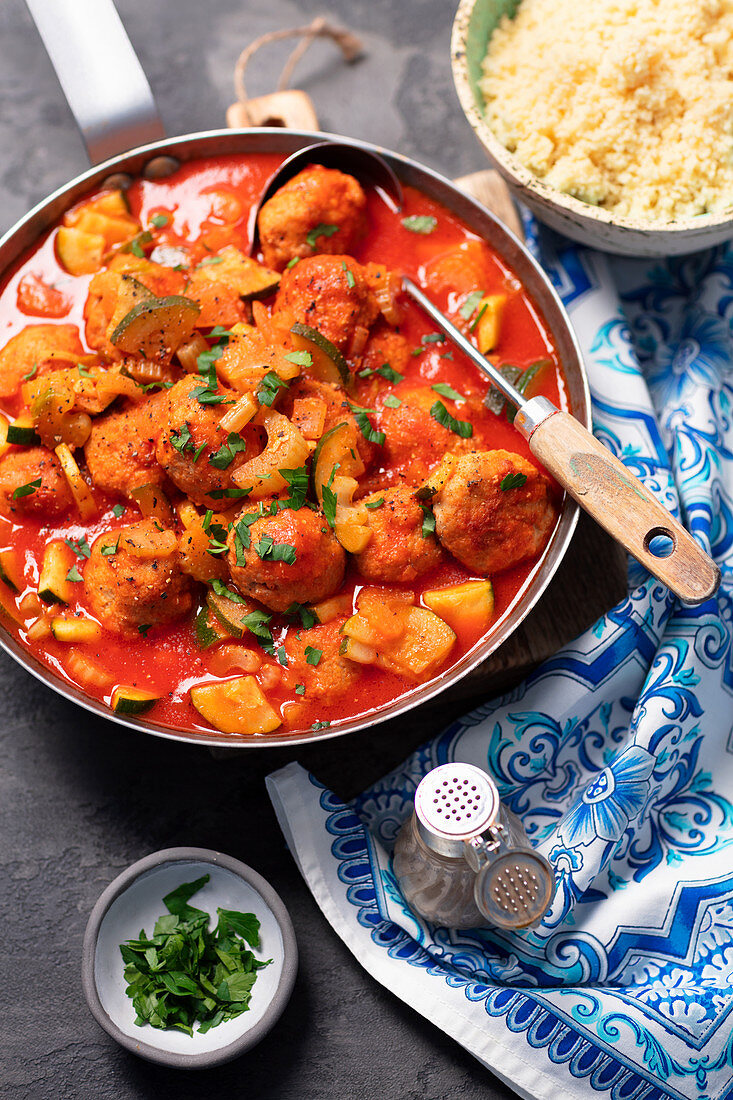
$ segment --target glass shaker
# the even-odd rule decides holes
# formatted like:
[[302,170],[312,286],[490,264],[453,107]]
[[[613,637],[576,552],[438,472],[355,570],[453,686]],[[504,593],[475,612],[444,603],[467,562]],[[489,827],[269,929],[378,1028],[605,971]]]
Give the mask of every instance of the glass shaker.
[[522,929],[538,922],[549,908],[555,887],[553,872],[547,860],[533,849],[520,819],[500,802],[496,784],[482,769],[470,764],[457,763],[438,766],[427,774],[417,787],[414,812],[398,833],[392,865],[407,904],[430,922],[450,927],[469,928],[489,924],[506,929]]

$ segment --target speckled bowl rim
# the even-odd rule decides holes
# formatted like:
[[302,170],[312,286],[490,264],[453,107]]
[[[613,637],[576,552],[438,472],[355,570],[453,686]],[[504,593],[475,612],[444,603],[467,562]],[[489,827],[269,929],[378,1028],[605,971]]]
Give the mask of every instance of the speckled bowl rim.
[[[92,909],[83,938],[81,971],[83,991],[92,1014],[103,1029],[123,1047],[149,1061],[179,1069],[205,1069],[230,1061],[255,1046],[278,1020],[291,996],[298,968],[298,949],[292,922],[283,902],[272,886],[257,872],[247,865],[223,853],[203,848],[176,847],[155,852],[134,863],[115,878],[103,892]],[[164,864],[176,862],[200,862],[219,866],[239,877],[256,891],[270,909],[281,931],[283,943],[283,959],[280,980],[273,997],[261,1018],[249,1029],[229,1044],[216,1050],[188,1055],[164,1050],[124,1033],[111,1018],[102,1006],[95,979],[95,959],[98,936],[103,919],[114,901],[130,887],[141,875]]]
[[453,23],[451,39],[451,61],[455,88],[463,111],[490,158],[509,182],[532,193],[549,205],[557,207],[573,215],[617,228],[652,234],[659,232],[681,234],[692,231],[712,230],[730,225],[733,237],[733,202],[728,212],[694,215],[672,220],[649,220],[616,216],[601,208],[585,202],[548,184],[528,169],[501,143],[488,124],[475,99],[468,70],[467,53],[467,39],[474,8],[484,0],[460,0]]

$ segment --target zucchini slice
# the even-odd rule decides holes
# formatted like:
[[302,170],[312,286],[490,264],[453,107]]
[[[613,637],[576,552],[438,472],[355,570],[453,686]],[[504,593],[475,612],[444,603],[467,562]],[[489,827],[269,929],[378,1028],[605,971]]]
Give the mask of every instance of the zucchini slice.
[[295,349],[308,351],[312,358],[312,365],[306,373],[311,377],[343,386],[349,384],[351,377],[346,360],[340,351],[316,329],[304,323],[298,322],[291,327],[291,333],[295,338],[293,342]]
[[237,295],[247,301],[268,297],[277,290],[280,280],[280,274],[262,265],[233,246],[226,246],[215,256],[209,258],[210,262],[198,266],[192,280],[194,288],[202,282],[219,282],[234,290]]
[[130,715],[140,715],[151,709],[161,696],[150,691],[129,686],[119,686],[114,689],[111,698],[111,708],[116,713]]
[[78,508],[81,518],[86,521],[92,517],[97,511],[97,506],[91,490],[84,479],[78,466],[67,444],[63,443],[54,449],[61,465],[70,490]]
[[51,629],[53,636],[57,641],[74,644],[93,643],[100,639],[102,632],[101,625],[92,619],[58,617],[51,620]]
[[357,441],[353,423],[343,422],[332,428],[322,436],[315,449],[312,462],[313,482],[318,501],[322,503],[324,485],[329,484],[335,471],[339,477],[359,477],[365,470],[356,448]]
[[23,586],[23,572],[19,560],[17,552],[12,549],[0,550],[0,581],[8,587],[11,591],[16,593],[20,591]]
[[46,604],[68,604],[73,600],[74,582],[67,580],[67,574],[73,566],[76,560],[74,552],[65,542],[56,540],[46,544],[38,587],[39,598]]
[[191,701],[200,714],[216,729],[228,734],[253,735],[271,732],[281,725],[281,718],[270,705],[253,676],[249,675],[225,681],[217,681],[198,685],[190,689]]
[[144,358],[154,360],[164,360],[170,357],[175,350],[190,337],[201,309],[196,302],[183,296],[175,295],[161,298],[152,297],[139,302],[117,324],[110,337],[112,343],[120,350],[129,354],[138,354]]
[[217,617],[209,606],[205,605],[200,610],[194,622],[194,631],[198,647],[205,650],[220,641],[232,638],[232,634]]
[[29,414],[24,414],[8,425],[7,432],[6,443],[21,446],[34,446],[40,444],[40,437],[35,429],[33,418]]
[[206,597],[207,604],[218,621],[230,635],[236,638],[241,638],[249,631],[243,621],[251,612],[254,606],[251,602],[240,603],[216,594],[212,589],[208,589]]

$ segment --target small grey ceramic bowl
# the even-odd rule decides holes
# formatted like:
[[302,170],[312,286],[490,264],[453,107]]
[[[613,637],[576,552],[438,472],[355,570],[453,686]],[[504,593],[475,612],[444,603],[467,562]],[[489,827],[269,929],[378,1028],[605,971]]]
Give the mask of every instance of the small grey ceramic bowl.
[[616,217],[607,211],[591,205],[548,185],[532,173],[499,141],[485,120],[482,96],[479,85],[482,75],[482,65],[491,36],[502,16],[516,12],[519,0],[461,0],[453,26],[451,49],[454,82],[464,112],[493,165],[505,179],[517,199],[526,204],[541,221],[574,240],[608,252],[640,256],[659,256],[683,254],[715,245],[733,238],[733,217],[732,213],[698,215],[663,223],[650,223],[637,219]]
[[[171,848],[151,854],[125,870],[103,892],[90,914],[83,942],[82,983],[91,1012],[104,1030],[124,1047],[148,1060],[177,1068],[207,1068],[231,1060],[254,1046],[278,1020],[291,994],[297,970],[297,947],[291,920],[279,896],[257,872],[229,856],[203,848]],[[257,958],[274,960],[259,972],[253,988],[249,1010],[201,1035],[195,1029],[192,1037],[175,1030],[162,1030],[134,1024],[136,1013],[127,994],[119,945],[144,930],[151,935],[156,919],[166,911],[162,898],[182,883],[192,881],[208,873],[211,879],[191,900],[191,904],[215,915],[217,907],[253,912],[260,922],[260,947],[256,952]]]

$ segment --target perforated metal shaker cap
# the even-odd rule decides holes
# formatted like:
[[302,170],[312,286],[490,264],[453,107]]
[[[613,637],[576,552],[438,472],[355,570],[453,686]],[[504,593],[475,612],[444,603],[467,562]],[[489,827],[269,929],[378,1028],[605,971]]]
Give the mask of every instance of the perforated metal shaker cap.
[[498,856],[482,868],[477,875],[474,887],[474,897],[478,908],[493,925],[505,928],[525,928],[539,920],[548,909],[554,892],[554,877],[551,866],[540,854],[528,849],[515,849]]
[[438,766],[427,774],[419,784],[416,792],[415,805],[418,832],[425,845],[440,855],[456,858],[463,858],[465,840],[484,833],[496,819],[500,806],[497,788],[491,778],[481,769],[471,764],[458,763]]

